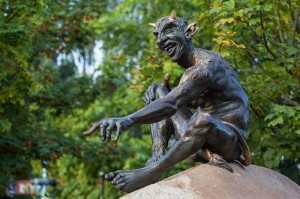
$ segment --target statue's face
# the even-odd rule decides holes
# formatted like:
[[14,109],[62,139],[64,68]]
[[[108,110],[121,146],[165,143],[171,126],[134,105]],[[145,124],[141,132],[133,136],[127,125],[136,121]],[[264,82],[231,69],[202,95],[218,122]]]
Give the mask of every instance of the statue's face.
[[179,27],[178,27],[176,23],[171,22],[163,24],[159,24],[159,25],[153,33],[157,38],[157,45],[165,54],[169,56],[172,61],[175,62],[179,61],[188,49],[189,42],[188,41],[185,35],[184,28],[183,26]]

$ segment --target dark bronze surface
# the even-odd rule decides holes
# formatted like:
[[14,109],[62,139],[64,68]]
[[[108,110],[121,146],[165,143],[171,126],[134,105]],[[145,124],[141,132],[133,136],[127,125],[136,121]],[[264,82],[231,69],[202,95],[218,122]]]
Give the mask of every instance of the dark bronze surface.
[[[122,191],[131,192],[158,181],[163,171],[187,158],[196,161],[208,162],[232,172],[231,168],[226,162],[238,160],[245,165],[249,165],[251,161],[250,152],[245,141],[249,120],[249,109],[248,98],[239,81],[235,71],[228,62],[217,53],[194,47],[191,41],[192,37],[198,30],[196,23],[189,24],[181,18],[177,17],[174,10],[170,16],[161,18],[154,24],[149,24],[155,28],[154,34],[157,38],[157,46],[174,62],[186,69],[177,87],[171,89],[168,83],[170,78],[167,74],[162,85],[154,83],[146,91],[144,99],[147,105],[140,110],[128,116],[116,118],[107,118],[95,123],[84,135],[89,135],[100,129],[99,137],[104,141],[110,141],[112,132],[116,130],[116,141],[120,136],[122,131],[127,130],[134,125],[150,124],[153,144],[152,150],[153,154],[144,167],[136,170],[118,171],[106,174],[106,179],[111,181],[114,186]],[[177,142],[167,151],[167,145],[172,134]],[[196,109],[195,113],[191,113],[191,109]],[[241,156],[244,151],[245,157]]]

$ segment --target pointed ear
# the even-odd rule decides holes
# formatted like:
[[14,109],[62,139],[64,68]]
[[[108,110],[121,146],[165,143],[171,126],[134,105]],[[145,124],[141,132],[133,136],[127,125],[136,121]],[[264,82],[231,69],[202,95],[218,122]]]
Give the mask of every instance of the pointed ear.
[[189,24],[186,29],[185,32],[186,38],[191,39],[194,34],[197,33],[198,29],[199,31],[199,28],[195,22],[190,24]]

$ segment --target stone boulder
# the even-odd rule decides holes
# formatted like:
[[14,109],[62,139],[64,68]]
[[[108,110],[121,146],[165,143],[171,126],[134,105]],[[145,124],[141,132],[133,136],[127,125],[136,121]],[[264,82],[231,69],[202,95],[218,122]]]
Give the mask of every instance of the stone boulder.
[[285,176],[277,172],[263,167],[252,165],[246,167],[242,166],[237,163],[230,163],[235,173],[231,173],[224,169],[209,165],[210,164],[202,164],[177,174],[166,179],[133,192],[122,197],[122,199],[213,199],[262,199],[300,199],[300,186]]

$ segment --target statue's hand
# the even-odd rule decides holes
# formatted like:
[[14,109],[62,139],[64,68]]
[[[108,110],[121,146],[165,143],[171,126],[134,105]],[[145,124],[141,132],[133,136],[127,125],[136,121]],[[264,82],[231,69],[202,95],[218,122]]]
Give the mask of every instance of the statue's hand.
[[170,89],[160,84],[156,83],[152,83],[152,84],[147,90],[144,95],[143,101],[147,104],[145,105],[147,105],[154,101],[167,95],[170,91]]
[[143,101],[147,104],[145,105],[147,105],[156,100],[156,89],[158,86],[158,84],[156,83],[152,83],[150,87],[147,90],[144,95]]
[[111,139],[111,137],[112,131],[116,131],[115,141],[116,139],[116,142],[119,138],[121,134],[121,132],[127,130],[133,125],[133,121],[125,117],[121,117],[123,118],[107,118],[103,119],[100,121],[95,123],[90,129],[83,133],[85,136],[89,136],[90,135],[98,129],[100,129],[99,136],[100,137],[102,141],[107,141],[108,143]]
[[163,83],[161,84],[156,83],[152,83],[150,87],[147,90],[144,95],[144,97],[143,99],[146,104],[147,105],[154,101],[167,95],[171,90],[170,83],[169,85],[170,75],[167,73],[164,77]]

